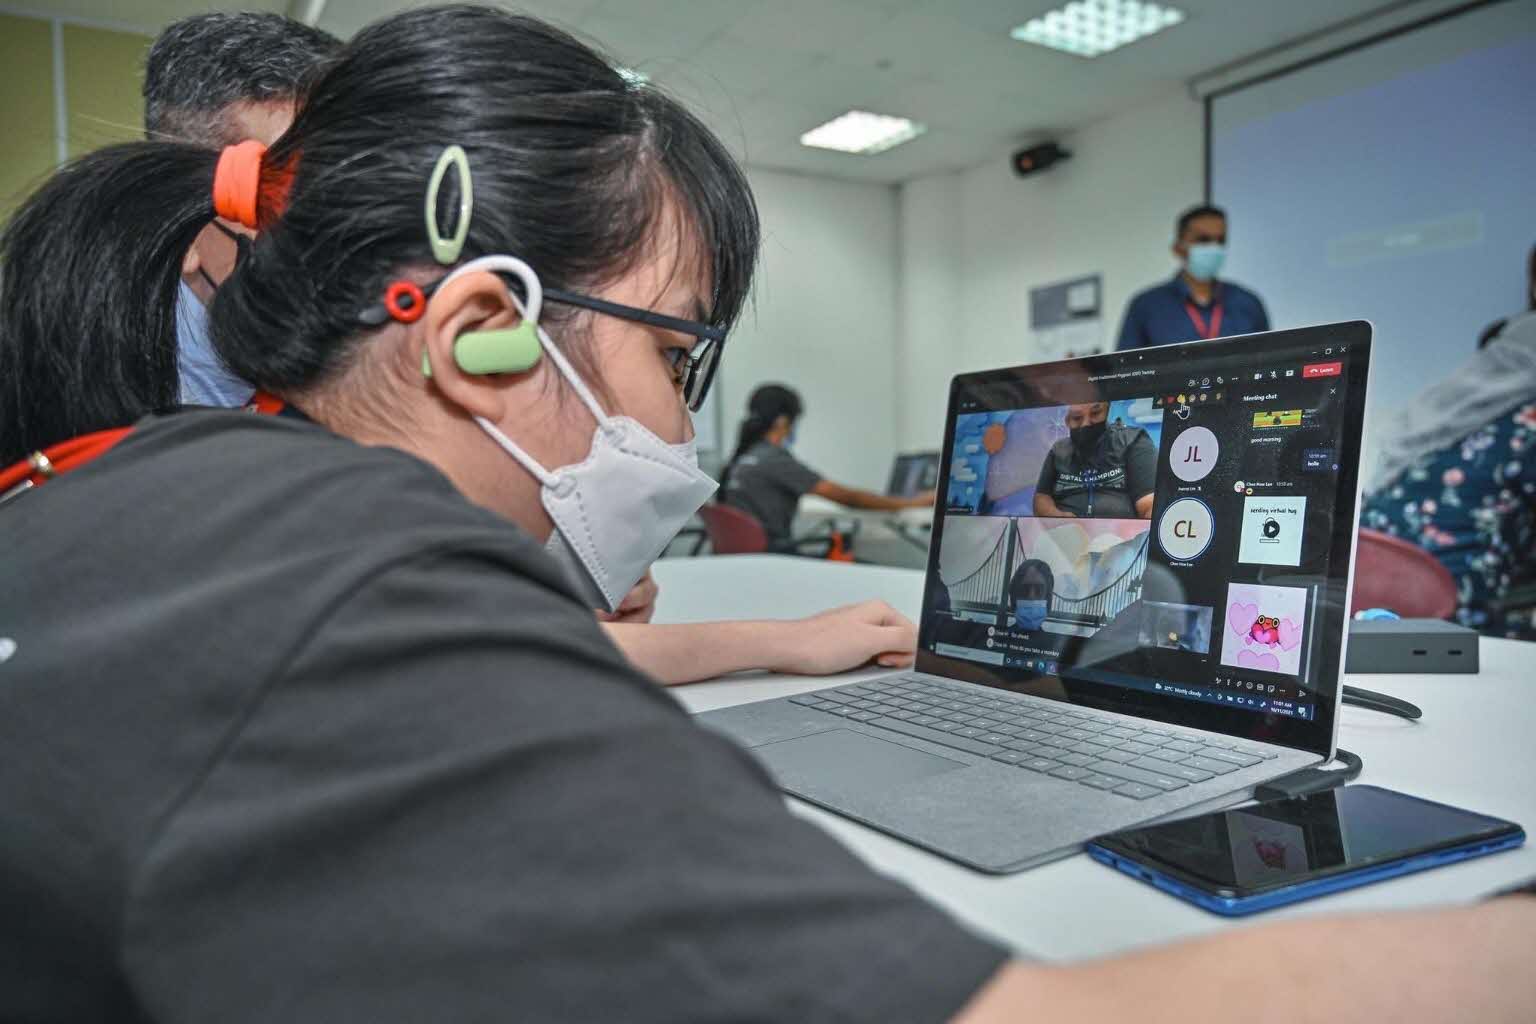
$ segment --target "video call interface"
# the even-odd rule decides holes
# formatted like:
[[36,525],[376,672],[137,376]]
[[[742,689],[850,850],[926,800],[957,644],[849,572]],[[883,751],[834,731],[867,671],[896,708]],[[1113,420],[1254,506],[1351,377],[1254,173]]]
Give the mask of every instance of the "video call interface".
[[1089,380],[1099,401],[1035,406],[1019,398],[960,396],[944,500],[937,576],[926,596],[923,647],[936,654],[1019,672],[1018,679],[1043,675],[1097,682],[1274,715],[1314,719],[1317,693],[1316,619],[1327,582],[1349,356],[1344,348],[1252,366],[1227,359],[1223,369],[1138,370]]

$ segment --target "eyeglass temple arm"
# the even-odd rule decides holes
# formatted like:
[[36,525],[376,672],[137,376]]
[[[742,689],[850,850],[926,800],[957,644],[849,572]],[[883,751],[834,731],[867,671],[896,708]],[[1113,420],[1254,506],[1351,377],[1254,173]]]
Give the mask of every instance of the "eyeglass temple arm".
[[[632,307],[562,290],[545,288],[543,292],[544,300],[587,309],[625,319],[722,342],[728,332],[722,328],[672,317],[636,307]],[[359,314],[359,321],[368,326],[378,326],[390,317],[383,304],[375,304]],[[440,279],[422,287],[423,299],[429,299],[445,279]],[[503,275],[509,279],[509,283],[516,283],[510,275]]]
[[673,317],[636,307],[613,303],[592,297],[555,289],[544,289],[545,299],[663,328],[718,341],[723,340],[727,333],[725,329],[693,321]]

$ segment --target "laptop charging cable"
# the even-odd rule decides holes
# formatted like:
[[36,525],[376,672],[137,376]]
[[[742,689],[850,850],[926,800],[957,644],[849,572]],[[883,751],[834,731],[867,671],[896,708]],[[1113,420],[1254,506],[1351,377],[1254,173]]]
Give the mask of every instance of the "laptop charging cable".
[[1342,703],[1349,704],[1411,720],[1419,720],[1422,716],[1422,710],[1417,706],[1407,701],[1379,692],[1345,684],[1342,688]]
[[[1336,788],[1358,777],[1363,769],[1363,760],[1357,754],[1342,748],[1337,748],[1333,759],[1343,767],[1329,770],[1319,767],[1306,768],[1259,786],[1254,790],[1254,799],[1259,802],[1295,798]],[[1410,702],[1372,690],[1345,685],[1342,689],[1342,699],[1344,703],[1416,721],[1422,717],[1422,710]]]
[[1321,767],[1309,767],[1278,778],[1255,788],[1254,799],[1260,802],[1296,798],[1337,788],[1358,777],[1363,769],[1363,761],[1357,754],[1338,747],[1333,758],[1344,767],[1327,771]]
[[[1422,717],[1422,711],[1416,705],[1380,692],[1348,685],[1344,685],[1341,692],[1342,702],[1416,721]],[[1358,611],[1353,618],[1357,621],[1400,621],[1400,616],[1391,610],[1380,608],[1371,608]]]

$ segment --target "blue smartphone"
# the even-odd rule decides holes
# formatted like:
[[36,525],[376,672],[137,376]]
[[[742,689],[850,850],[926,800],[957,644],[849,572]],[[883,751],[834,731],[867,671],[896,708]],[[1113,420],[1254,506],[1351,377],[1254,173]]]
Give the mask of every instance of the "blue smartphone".
[[1200,907],[1225,916],[1240,916],[1521,845],[1526,835],[1518,824],[1373,786],[1354,785],[1292,799],[1275,801],[1117,832],[1092,841],[1086,848],[1091,857]]

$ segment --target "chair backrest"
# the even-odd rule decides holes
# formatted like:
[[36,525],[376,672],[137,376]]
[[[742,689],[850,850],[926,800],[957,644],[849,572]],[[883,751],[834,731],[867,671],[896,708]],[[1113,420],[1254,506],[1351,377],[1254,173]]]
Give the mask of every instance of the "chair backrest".
[[738,508],[718,502],[710,502],[701,507],[698,512],[708,534],[713,554],[749,554],[766,552],[768,544],[767,534],[762,524],[752,515]]
[[1452,619],[1457,606],[1457,585],[1449,570],[1425,549],[1402,539],[1363,527],[1359,533],[1351,614],[1363,608],[1379,607],[1391,610],[1406,618]]

